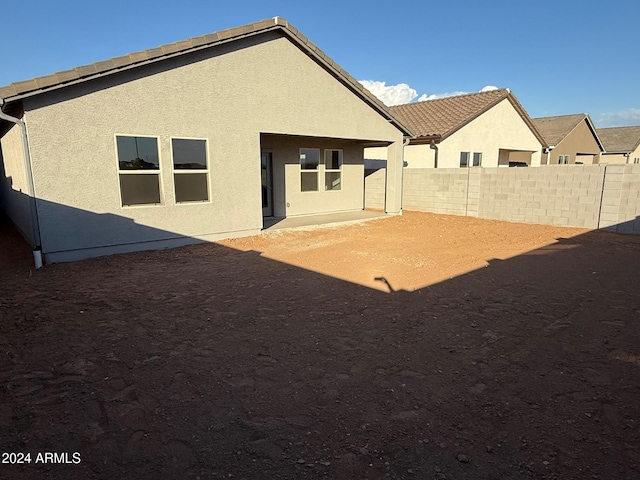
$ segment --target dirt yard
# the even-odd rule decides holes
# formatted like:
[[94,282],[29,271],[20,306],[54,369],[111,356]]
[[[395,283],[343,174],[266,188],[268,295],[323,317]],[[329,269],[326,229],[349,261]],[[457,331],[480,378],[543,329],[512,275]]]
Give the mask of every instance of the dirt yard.
[[[407,212],[402,216],[341,227],[270,233],[262,236],[164,251],[137,253],[31,269],[30,251],[6,222],[0,224],[0,376],[0,479],[168,479],[172,478],[215,479],[640,479],[640,237]],[[22,455],[30,454],[31,463],[16,464]]]

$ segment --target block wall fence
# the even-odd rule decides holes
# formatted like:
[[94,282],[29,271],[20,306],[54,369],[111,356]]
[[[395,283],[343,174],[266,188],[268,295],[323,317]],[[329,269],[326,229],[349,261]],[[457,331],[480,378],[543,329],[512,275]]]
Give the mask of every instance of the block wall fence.
[[[404,169],[403,194],[403,209],[517,222],[604,229],[625,233],[640,234],[640,165],[551,165],[532,168],[409,169]],[[379,197],[380,185],[384,187],[384,168],[368,175],[365,179],[365,208],[379,209]]]

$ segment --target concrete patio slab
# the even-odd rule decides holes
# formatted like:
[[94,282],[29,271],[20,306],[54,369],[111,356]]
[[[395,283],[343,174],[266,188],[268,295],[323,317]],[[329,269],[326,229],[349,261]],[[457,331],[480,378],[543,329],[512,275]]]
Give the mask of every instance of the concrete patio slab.
[[354,223],[362,221],[390,217],[394,216],[380,211],[361,210],[357,211],[340,212],[332,213],[281,218],[273,217],[265,217],[263,220],[263,231],[268,231],[297,228],[306,227],[325,226],[346,223]]

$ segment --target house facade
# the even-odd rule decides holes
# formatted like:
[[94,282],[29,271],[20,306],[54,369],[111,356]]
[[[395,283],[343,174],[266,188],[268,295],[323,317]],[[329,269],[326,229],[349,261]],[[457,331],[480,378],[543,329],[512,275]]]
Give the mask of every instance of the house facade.
[[63,261],[127,251],[167,247],[258,233],[263,227],[263,219],[364,209],[364,147],[374,145],[388,153],[385,211],[394,214],[401,212],[402,144],[409,131],[397,121],[382,104],[284,19],[275,18],[1,88],[0,139],[3,169],[2,206],[35,250],[41,249],[46,261]]
[[597,129],[597,132],[602,141],[605,150],[602,154],[601,159],[601,163],[614,164],[640,164],[640,126],[628,126],[624,127],[614,127]]
[[[509,89],[499,89],[490,91],[431,100],[391,107],[391,111],[398,120],[409,127],[416,135],[405,149],[404,164],[405,168],[427,168],[492,167],[518,165],[540,166],[541,153],[546,144],[524,109]],[[367,149],[365,156],[369,160],[384,160],[385,149]]]
[[600,160],[600,156],[604,149],[593,124],[588,114],[570,115],[536,118],[533,121],[537,129],[543,136],[549,147],[543,152],[542,163],[547,165],[562,164],[597,164]]

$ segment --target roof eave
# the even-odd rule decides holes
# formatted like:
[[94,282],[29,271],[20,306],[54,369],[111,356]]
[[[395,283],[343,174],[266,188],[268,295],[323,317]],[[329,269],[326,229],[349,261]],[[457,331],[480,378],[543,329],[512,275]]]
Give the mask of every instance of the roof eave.
[[[33,96],[53,91],[154,63],[232,42],[245,38],[261,35],[267,32],[279,30],[315,61],[328,71],[338,80],[390,122],[406,137],[415,137],[414,133],[391,114],[387,107],[314,44],[310,41],[285,19],[280,17],[273,18],[211,34],[212,40],[187,48],[163,52],[176,44],[167,45],[129,55],[134,56],[142,53],[147,54],[152,50],[162,52],[158,55],[93,73],[78,76],[78,70],[87,69],[96,69],[96,63],[67,71],[59,72],[53,75],[66,75],[70,79],[40,88],[36,88],[0,98],[0,102],[9,103]],[[52,75],[29,80],[36,85]],[[123,57],[118,57],[105,62],[113,62]],[[190,39],[183,42],[187,44],[195,39]]]
[[[285,29],[284,25],[274,23],[274,24],[252,31],[246,31],[240,34],[216,40],[199,45],[183,49],[173,52],[165,53],[149,58],[137,61],[124,65],[106,70],[84,75],[52,85],[25,91],[15,95],[6,96],[0,99],[3,103],[8,103],[75,85],[88,81],[118,73],[191,53],[207,49],[215,46],[222,45],[268,32],[280,29]],[[87,68],[93,66],[94,64],[86,66],[82,66],[66,71],[58,72],[52,75],[57,75],[69,73]],[[36,81],[50,76],[39,77],[30,81]],[[136,55],[141,52],[137,52],[129,55]],[[161,50],[164,47],[158,47],[157,50]]]

